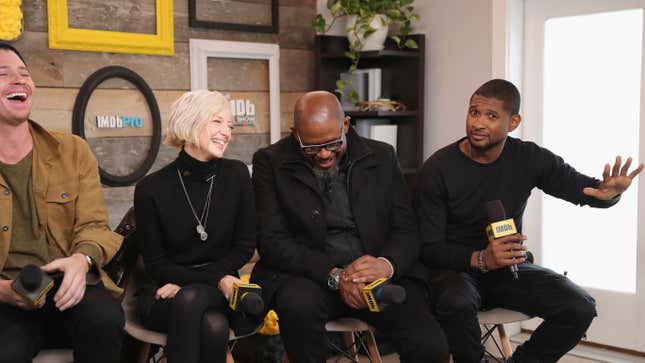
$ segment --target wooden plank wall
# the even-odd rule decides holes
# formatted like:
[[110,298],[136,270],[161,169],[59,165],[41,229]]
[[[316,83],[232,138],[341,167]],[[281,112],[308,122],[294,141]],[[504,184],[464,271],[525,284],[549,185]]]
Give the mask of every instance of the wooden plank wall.
[[[174,15],[175,55],[171,57],[48,49],[46,0],[23,0],[24,32],[14,44],[24,55],[37,87],[32,118],[48,128],[59,131],[71,132],[72,109],[79,89],[88,76],[104,66],[120,65],[133,70],[143,77],[153,90],[160,108],[163,126],[167,123],[171,103],[184,92],[190,89],[190,63],[188,42],[190,38],[276,43],[280,46],[281,127],[283,133],[289,132],[292,121],[294,103],[298,96],[314,88],[314,33],[310,25],[316,10],[316,0],[280,0],[280,33],[273,34],[194,28],[188,27],[188,0],[174,0]],[[258,148],[268,144],[268,69],[265,61],[210,59],[208,63],[209,88],[229,93],[235,98],[247,98],[256,103],[258,127],[239,127],[234,132],[234,137],[226,156],[250,163],[252,154]],[[155,0],[68,0],[70,26],[81,28],[150,33],[155,29]],[[109,188],[104,189],[111,215],[111,223],[115,225],[131,203],[132,188]],[[152,170],[156,170],[175,158],[177,150],[163,146]],[[120,90],[111,100],[127,99],[128,90]],[[198,8],[207,9],[211,0],[198,0]],[[247,11],[263,11],[267,7],[249,6]],[[268,0],[248,0],[249,3],[268,3]],[[236,14],[227,14],[232,20]],[[116,159],[110,164],[118,164]]]

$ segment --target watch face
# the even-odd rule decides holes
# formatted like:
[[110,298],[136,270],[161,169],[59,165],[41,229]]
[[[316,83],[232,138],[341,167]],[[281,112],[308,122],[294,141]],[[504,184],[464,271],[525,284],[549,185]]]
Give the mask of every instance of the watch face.
[[328,280],[327,283],[329,287],[330,288],[334,290],[338,290],[339,286],[340,275],[339,272],[334,271],[328,276]]

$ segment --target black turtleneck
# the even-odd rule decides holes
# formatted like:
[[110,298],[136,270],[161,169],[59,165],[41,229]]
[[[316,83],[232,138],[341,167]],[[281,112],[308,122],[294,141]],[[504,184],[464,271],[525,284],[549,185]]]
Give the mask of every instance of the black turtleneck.
[[[246,165],[239,161],[227,159],[214,159],[208,162],[198,161],[182,150],[176,160],[165,167],[141,180],[136,186],[134,200],[137,228],[137,237],[147,273],[160,285],[172,283],[182,286],[191,283],[205,283],[215,286],[225,274],[237,275],[237,271],[251,258],[255,247],[255,210],[252,186]],[[210,178],[214,176],[214,181],[208,220],[205,227],[209,237],[203,242],[196,231],[197,222],[191,210],[180,182],[177,170],[181,172],[189,196],[198,216],[202,214],[210,184]]]

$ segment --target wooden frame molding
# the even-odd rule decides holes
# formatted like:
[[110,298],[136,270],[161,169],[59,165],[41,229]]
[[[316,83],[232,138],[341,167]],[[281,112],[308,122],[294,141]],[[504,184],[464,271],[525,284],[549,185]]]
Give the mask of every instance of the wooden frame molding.
[[278,44],[211,40],[190,39],[190,56],[191,90],[208,89],[208,78],[207,61],[209,57],[218,58],[259,59],[268,60],[269,66],[269,80],[270,142],[273,143],[279,140],[281,127],[280,122],[280,91],[279,68],[279,48]]
[[218,29],[240,31],[251,32],[274,33],[279,33],[279,0],[271,0],[271,25],[241,24],[206,21],[197,19],[196,0],[189,0],[189,27]]
[[49,47],[53,49],[61,49],[102,52],[146,54],[172,56],[174,52],[173,7],[173,0],[156,0],[156,34],[128,33],[124,32],[69,28],[67,0],[47,0]]

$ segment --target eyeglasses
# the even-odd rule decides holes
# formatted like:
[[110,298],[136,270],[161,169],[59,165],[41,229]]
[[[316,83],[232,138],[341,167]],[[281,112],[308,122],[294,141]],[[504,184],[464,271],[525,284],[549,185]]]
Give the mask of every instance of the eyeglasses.
[[341,148],[345,141],[344,126],[341,130],[341,135],[340,139],[332,141],[322,144],[308,145],[304,145],[301,140],[297,132],[294,133],[300,145],[302,152],[307,156],[314,156],[318,154],[323,147],[328,151],[333,152],[338,152]]

